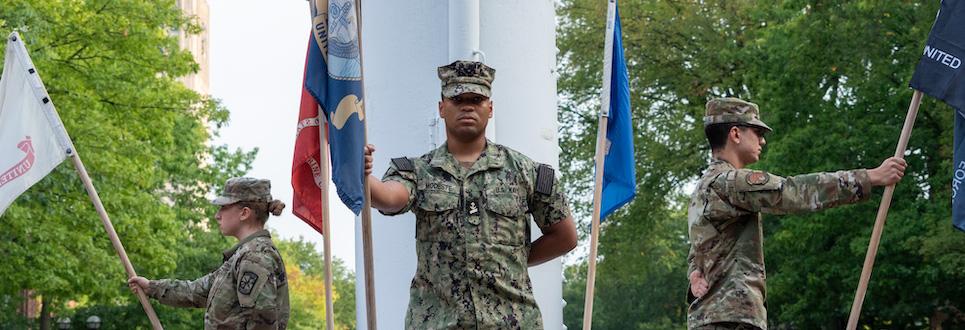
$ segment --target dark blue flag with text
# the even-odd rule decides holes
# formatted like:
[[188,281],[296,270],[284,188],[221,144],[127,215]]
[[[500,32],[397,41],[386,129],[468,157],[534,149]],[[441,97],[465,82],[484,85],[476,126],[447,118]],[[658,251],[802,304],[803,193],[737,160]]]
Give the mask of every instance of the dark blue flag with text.
[[965,3],[961,0],[943,0],[935,22],[930,33],[921,58],[909,86],[945,102],[955,109],[954,144],[952,187],[952,211],[953,225],[960,230],[965,231],[965,193],[959,194],[960,187],[965,180],[965,130],[965,118],[962,113],[965,108],[965,76],[963,76],[962,63],[965,58]]

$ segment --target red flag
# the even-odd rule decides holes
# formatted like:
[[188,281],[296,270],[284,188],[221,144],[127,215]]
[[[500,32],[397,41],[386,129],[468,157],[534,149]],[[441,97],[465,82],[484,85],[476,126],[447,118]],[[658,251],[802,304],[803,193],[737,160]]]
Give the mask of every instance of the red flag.
[[[317,231],[324,235],[322,221],[328,221],[322,217],[323,204],[321,198],[321,189],[326,189],[327,185],[322,173],[322,166],[329,166],[328,162],[321,160],[322,153],[319,126],[325,120],[324,116],[319,117],[319,104],[301,83],[301,99],[295,144],[292,169],[293,203],[293,213],[311,226]],[[326,150],[328,148],[326,136]],[[326,135],[328,130],[326,125]]]

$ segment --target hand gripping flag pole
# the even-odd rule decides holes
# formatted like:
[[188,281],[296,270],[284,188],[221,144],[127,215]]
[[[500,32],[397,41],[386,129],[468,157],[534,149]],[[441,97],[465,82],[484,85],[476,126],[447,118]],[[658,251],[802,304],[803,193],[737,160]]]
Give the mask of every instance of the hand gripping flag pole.
[[[23,118],[43,116],[42,120],[32,121],[30,125],[16,125],[4,128],[0,135],[0,141],[9,137],[5,134],[15,131],[42,133],[42,135],[29,136],[19,143],[28,156],[9,173],[22,175],[4,175],[0,180],[0,188],[7,186],[18,190],[0,190],[0,202],[10,202],[31,185],[37,182],[63,161],[65,155],[70,157],[99,216],[114,248],[118,254],[129,278],[138,276],[131,263],[80,157],[59,117],[18,33],[14,32],[7,37],[7,43],[4,76],[0,81],[0,125],[5,125],[15,119],[7,116],[19,116]],[[138,289],[134,290],[154,330],[163,329],[145,293]],[[45,150],[47,146],[55,147],[64,152],[54,157],[47,157],[52,150]],[[0,213],[8,205],[4,203],[0,208]],[[29,173],[32,168],[36,173]],[[36,112],[43,112],[42,116]]]
[[[366,317],[367,316],[368,330],[376,330],[377,318],[375,296],[373,248],[371,222],[371,192],[369,182],[367,176],[363,176],[363,191],[364,195],[362,213],[361,211],[362,228],[363,250],[365,273]],[[356,15],[358,22],[357,26],[359,55],[360,72],[364,72],[362,56],[362,25],[361,0],[355,0],[357,10]],[[364,139],[367,144],[367,125],[363,123]],[[365,113],[364,106],[361,111]],[[362,88],[364,92],[364,82]]]
[[341,201],[357,215],[361,215],[361,230],[362,234],[367,324],[369,329],[376,330],[376,319],[374,281],[374,267],[372,257],[370,192],[364,172],[364,148],[366,144],[366,132],[364,102],[364,89],[362,69],[360,3],[356,0],[314,0],[309,2],[311,12],[314,43],[310,43],[306,67],[304,87],[318,103],[327,121],[327,133],[331,164],[331,176]]
[[[961,179],[956,179],[958,171],[965,168],[965,157],[959,149],[965,138],[962,128],[965,122],[962,117],[962,110],[965,110],[965,77],[962,66],[965,55],[965,34],[960,33],[965,26],[965,1],[943,0],[940,5],[940,10],[932,27],[922,55],[910,83],[914,92],[894,157],[903,157],[923,93],[944,101],[955,109],[955,148],[952,189],[952,214],[954,227],[965,232],[965,198],[956,195]],[[894,190],[894,185],[886,187],[878,212],[872,235],[846,329],[855,330],[870,277],[881,235]]]
[[[896,185],[890,185],[885,188],[877,214],[871,238],[859,281],[859,284],[852,307],[847,328],[849,330],[855,330],[860,312],[871,274],[880,241],[880,239],[890,206],[894,191]],[[917,114],[922,95],[922,92],[915,90],[909,107],[896,150],[895,157],[903,157]]]

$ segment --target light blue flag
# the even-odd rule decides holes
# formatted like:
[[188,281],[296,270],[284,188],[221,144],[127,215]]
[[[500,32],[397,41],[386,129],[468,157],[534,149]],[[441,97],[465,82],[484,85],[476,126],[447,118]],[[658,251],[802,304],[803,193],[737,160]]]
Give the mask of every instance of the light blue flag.
[[623,54],[620,19],[618,9],[615,16],[611,70],[609,119],[607,127],[607,151],[604,162],[601,208],[601,220],[614,211],[632,200],[635,196],[635,167],[629,81],[626,65]]

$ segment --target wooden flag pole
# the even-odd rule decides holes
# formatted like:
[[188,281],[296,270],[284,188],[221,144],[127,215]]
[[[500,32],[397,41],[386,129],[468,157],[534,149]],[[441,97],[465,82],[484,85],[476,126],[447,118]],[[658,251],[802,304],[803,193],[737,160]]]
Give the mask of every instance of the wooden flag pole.
[[[42,94],[38,94],[38,98],[42,96],[48,120],[59,136],[61,144],[66,146],[65,152],[71,159],[99,216],[107,232],[115,250],[118,254],[127,273],[129,279],[137,276],[120,241],[81,159],[75,148],[53,105],[49,100],[46,89],[38,75],[33,74],[31,84],[35,94],[42,90]],[[152,325],[153,329],[158,330],[163,329],[147,297],[141,289],[134,290]],[[27,66],[23,69],[29,69],[32,75],[34,66],[25,46],[16,30],[10,36],[10,41],[15,42],[14,51],[22,55]]]
[[332,261],[330,231],[329,192],[328,185],[331,180],[331,167],[329,152],[329,148],[327,134],[327,121],[325,115],[320,111],[318,112],[319,126],[320,154],[320,164],[322,180],[321,184],[325,186],[320,187],[321,195],[324,259],[325,274],[324,282],[325,288],[326,330],[334,330],[333,290],[332,271]]
[[[371,220],[371,192],[367,177],[363,176],[363,189],[364,195],[363,206],[361,214],[364,271],[367,330],[377,330],[377,319],[375,299],[374,270]],[[362,58],[362,27],[361,0],[355,0],[357,24],[360,70],[364,76],[364,67]],[[367,123],[363,120],[364,137],[365,145],[368,145]],[[363,101],[361,112],[362,116],[366,113]],[[363,79],[362,88],[364,93],[364,78]]]
[[610,104],[610,95],[612,75],[613,40],[614,36],[616,4],[614,0],[608,0],[604,54],[603,79],[601,93],[601,105],[595,156],[595,173],[593,207],[591,222],[590,253],[588,259],[588,269],[583,320],[583,329],[588,330],[592,328],[592,311],[594,292],[596,267],[602,196],[602,187],[604,164],[606,152],[606,135]]
[[[72,161],[100,218],[104,227],[107,232],[115,250],[118,254],[126,271],[129,279],[138,276],[130,262],[123,246],[117,235],[115,230],[95,189],[84,165],[80,158],[79,154],[74,150],[71,155]],[[135,293],[150,321],[153,329],[160,330],[163,328],[153,308],[144,292],[139,289],[134,289]]]
[[604,133],[598,133],[597,149],[595,159],[597,165],[596,170],[594,190],[593,209],[591,220],[591,227],[590,248],[588,260],[589,264],[587,278],[583,319],[583,329],[588,330],[592,328],[592,309],[594,296],[597,250],[600,222],[601,205],[602,183],[602,165],[604,161],[605,154],[601,151],[605,143],[605,133],[608,117],[601,116],[599,122],[599,130]]
[[[851,310],[847,327],[848,330],[855,330],[862,306],[880,241],[880,239],[890,206],[894,191],[896,185],[890,185],[885,188],[876,218],[867,254],[864,263],[858,286]],[[903,158],[918,111],[922,96],[922,91],[915,90],[906,117],[895,153],[895,157]]]
[[[370,187],[366,179],[363,186],[365,196],[362,213],[362,229],[363,251],[365,278],[366,314],[367,317],[368,329],[372,330],[376,330],[376,317],[374,275],[374,267],[372,251],[371,210],[371,205],[370,200],[371,194]],[[366,142],[367,140],[367,132],[366,134]]]

